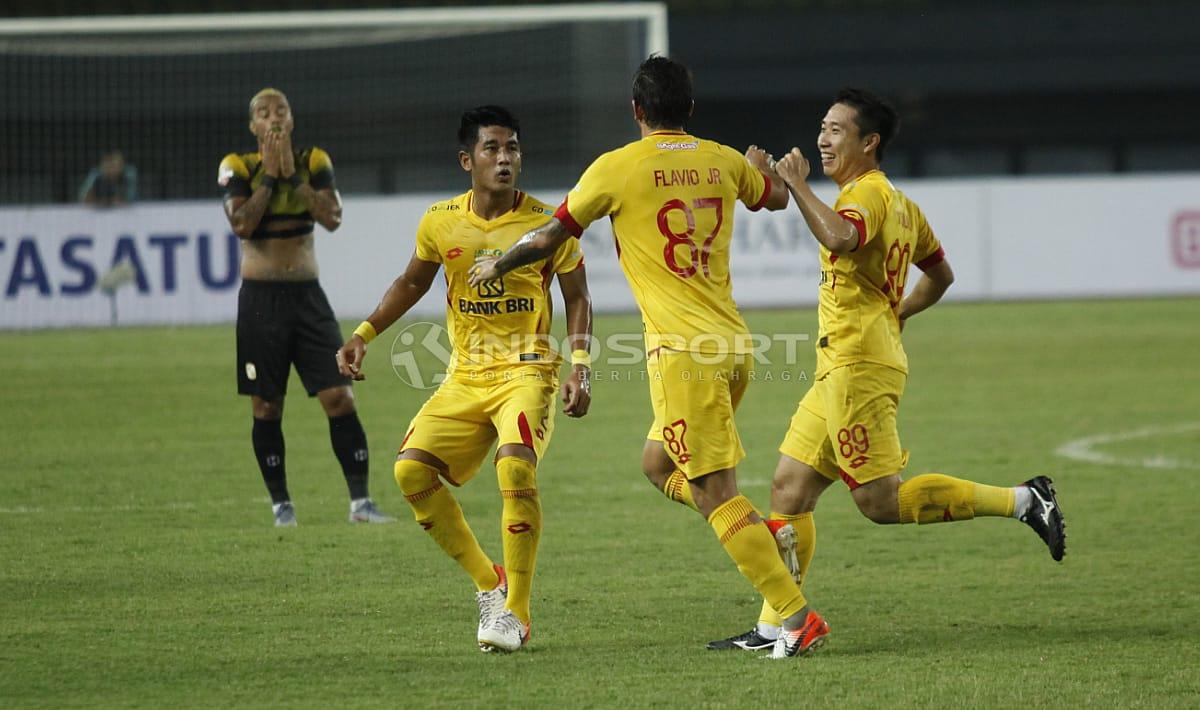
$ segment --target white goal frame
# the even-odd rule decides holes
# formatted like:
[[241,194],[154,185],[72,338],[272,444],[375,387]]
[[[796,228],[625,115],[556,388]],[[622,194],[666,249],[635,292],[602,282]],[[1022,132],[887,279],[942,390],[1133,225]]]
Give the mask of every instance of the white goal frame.
[[188,14],[155,16],[151,15],[38,18],[0,20],[0,38],[31,37],[41,35],[84,35],[98,33],[179,33],[221,30],[293,29],[319,27],[338,28],[419,26],[448,28],[468,22],[474,25],[490,22],[523,23],[534,25],[613,20],[645,20],[647,27],[647,53],[668,54],[667,6],[660,2],[636,2],[632,3],[612,3],[438,8],[382,9],[343,11],[324,11]]

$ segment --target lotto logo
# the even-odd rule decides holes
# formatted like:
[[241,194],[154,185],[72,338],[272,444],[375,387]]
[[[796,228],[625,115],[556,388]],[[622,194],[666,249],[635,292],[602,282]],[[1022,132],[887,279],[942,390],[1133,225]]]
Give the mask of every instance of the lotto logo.
[[530,531],[533,526],[526,522],[520,522],[512,525],[508,525],[506,529],[511,534],[518,534]]
[[1181,268],[1200,268],[1200,212],[1194,211],[1179,212],[1173,221],[1172,232],[1172,240],[1173,254],[1176,265]]
[[865,455],[860,455],[855,458],[848,463],[852,469],[857,469],[864,465],[870,461],[869,457]]

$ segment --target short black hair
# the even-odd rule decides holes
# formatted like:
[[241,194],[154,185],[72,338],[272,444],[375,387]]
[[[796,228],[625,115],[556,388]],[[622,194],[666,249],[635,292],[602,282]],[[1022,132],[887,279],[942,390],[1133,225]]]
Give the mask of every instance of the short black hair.
[[876,132],[881,138],[876,150],[876,160],[882,162],[885,148],[898,135],[900,126],[900,117],[893,105],[886,100],[864,89],[846,87],[839,91],[834,102],[856,108],[856,124],[862,137]]
[[478,141],[480,127],[497,126],[508,128],[516,134],[520,133],[519,123],[516,117],[504,107],[493,105],[484,105],[465,111],[462,115],[458,132],[458,141],[461,149],[470,154]]
[[689,69],[680,62],[660,55],[651,55],[639,67],[633,78],[632,91],[634,104],[643,110],[646,124],[652,128],[682,128],[690,116],[693,106],[693,94],[692,75]]

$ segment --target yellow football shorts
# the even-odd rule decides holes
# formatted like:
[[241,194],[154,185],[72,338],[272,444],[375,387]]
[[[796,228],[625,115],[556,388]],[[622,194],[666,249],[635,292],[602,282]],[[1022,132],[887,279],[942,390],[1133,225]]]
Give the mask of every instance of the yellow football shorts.
[[552,374],[535,371],[517,371],[508,379],[501,377],[489,382],[466,382],[452,378],[446,380],[422,407],[410,424],[399,450],[420,449],[433,455],[448,465],[447,481],[456,486],[466,483],[476,474],[493,444],[522,444],[532,449],[540,462],[552,437],[557,396],[557,378]]
[[811,466],[830,480],[842,479],[852,490],[873,480],[902,472],[908,462],[908,452],[901,447],[897,426],[897,410],[906,380],[906,374],[889,367],[867,363],[856,363],[835,368],[816,381],[801,400],[780,449],[781,453]]
[[655,420],[647,435],[648,439],[662,442],[665,450],[688,479],[693,480],[715,471],[735,467],[746,456],[734,422],[734,415],[751,377],[751,356],[736,354],[718,355],[698,354],[661,348],[651,352],[647,359],[647,371]]

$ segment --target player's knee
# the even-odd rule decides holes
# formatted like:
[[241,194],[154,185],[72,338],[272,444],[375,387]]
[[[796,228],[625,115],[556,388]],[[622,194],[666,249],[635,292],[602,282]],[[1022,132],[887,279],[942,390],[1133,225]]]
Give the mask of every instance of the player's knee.
[[417,495],[426,491],[436,489],[440,484],[438,477],[438,472],[436,468],[422,462],[410,459],[398,459],[394,466],[394,477],[403,494],[407,497]]
[[782,466],[776,469],[772,482],[771,498],[773,509],[779,507],[795,512],[805,512],[814,510],[821,495],[830,486],[830,481],[822,476],[812,467],[805,465],[801,468],[791,467],[786,468]]
[[498,460],[496,464],[497,474],[501,490],[523,490],[536,491],[536,467],[530,462],[522,458],[511,456],[506,456]]
[[660,442],[648,443],[643,453],[642,464],[643,473],[646,477],[655,487],[662,489],[667,480],[676,467],[674,463],[664,451]]
[[282,418],[283,406],[283,399],[267,400],[256,397],[252,399],[252,414],[254,418],[265,420],[277,420]]
[[648,481],[657,488],[662,490],[670,476],[670,472],[664,472],[658,469],[644,466],[643,472]]
[[328,416],[334,417],[347,415],[355,411],[355,401],[352,389],[348,387],[337,387],[322,391],[320,398],[321,402]]
[[861,513],[868,519],[877,524],[893,524],[899,521],[898,499],[893,498],[889,500],[880,496],[863,496],[854,498]]

